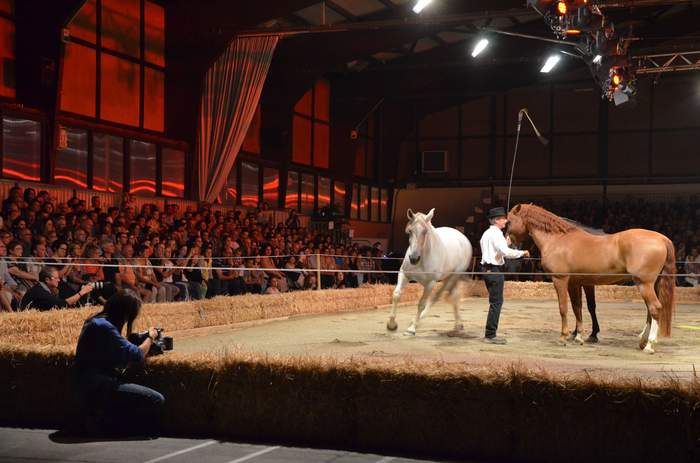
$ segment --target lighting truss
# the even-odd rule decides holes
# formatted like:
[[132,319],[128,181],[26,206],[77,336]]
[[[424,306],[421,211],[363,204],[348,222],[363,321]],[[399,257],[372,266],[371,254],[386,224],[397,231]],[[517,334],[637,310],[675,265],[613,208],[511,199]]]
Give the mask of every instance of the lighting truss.
[[685,71],[700,70],[700,50],[698,51],[693,51],[633,56],[632,59],[635,64],[635,72],[638,74],[656,74]]

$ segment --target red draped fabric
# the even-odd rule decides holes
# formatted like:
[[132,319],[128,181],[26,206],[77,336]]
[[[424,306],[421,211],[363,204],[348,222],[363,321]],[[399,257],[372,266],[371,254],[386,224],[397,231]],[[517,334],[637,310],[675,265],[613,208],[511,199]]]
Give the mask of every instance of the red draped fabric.
[[212,203],[219,195],[234,164],[256,110],[268,71],[278,40],[278,36],[261,36],[263,37],[236,38],[208,71],[205,78],[200,108],[200,117],[198,137],[199,199]]

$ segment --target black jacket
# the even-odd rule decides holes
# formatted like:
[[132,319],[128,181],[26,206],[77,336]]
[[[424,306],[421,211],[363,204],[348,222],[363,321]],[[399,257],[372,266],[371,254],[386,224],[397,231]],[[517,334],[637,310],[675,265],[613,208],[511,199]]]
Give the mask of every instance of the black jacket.
[[41,283],[37,283],[26,292],[20,303],[20,309],[23,310],[34,309],[44,311],[54,308],[64,308],[69,305],[67,301],[47,291]]

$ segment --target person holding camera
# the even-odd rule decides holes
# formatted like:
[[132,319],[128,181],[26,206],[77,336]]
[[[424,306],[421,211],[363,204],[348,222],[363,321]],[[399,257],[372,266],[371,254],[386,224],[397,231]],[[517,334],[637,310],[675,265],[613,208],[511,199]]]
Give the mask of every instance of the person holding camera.
[[121,377],[123,370],[130,364],[143,364],[147,355],[153,344],[161,335],[155,327],[149,328],[147,335],[138,347],[121,334],[125,324],[127,337],[131,334],[133,324],[140,312],[141,302],[130,290],[120,290],[107,301],[103,310],[85,321],[78,340],[73,371],[77,393],[86,413],[86,427],[88,432],[102,432],[135,433],[156,431],[154,420],[158,418],[165,401],[164,396],[157,391],[142,385],[124,382]]
[[81,287],[79,291],[66,299],[59,297],[59,289],[60,277],[58,271],[55,267],[48,266],[43,268],[39,273],[39,281],[25,293],[20,302],[20,310],[35,309],[42,311],[49,310],[53,308],[63,308],[74,305],[85,295],[91,292],[94,288],[94,284],[86,284]]

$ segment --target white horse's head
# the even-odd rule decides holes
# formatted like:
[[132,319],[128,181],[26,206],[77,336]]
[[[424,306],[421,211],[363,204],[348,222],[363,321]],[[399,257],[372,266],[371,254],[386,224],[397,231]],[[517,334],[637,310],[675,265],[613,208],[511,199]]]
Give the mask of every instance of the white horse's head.
[[433,207],[428,214],[419,213],[415,213],[409,208],[407,214],[408,222],[404,231],[409,235],[409,248],[407,252],[411,264],[416,265],[420,261],[428,234],[433,228],[431,221],[433,217],[435,209]]

